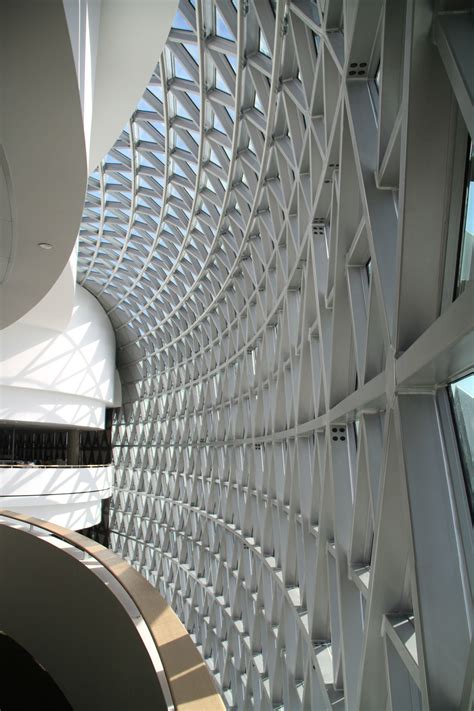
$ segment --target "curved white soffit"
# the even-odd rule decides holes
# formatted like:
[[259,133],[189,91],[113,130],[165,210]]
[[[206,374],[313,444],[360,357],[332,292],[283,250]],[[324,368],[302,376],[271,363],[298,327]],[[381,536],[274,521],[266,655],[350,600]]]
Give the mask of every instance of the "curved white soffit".
[[100,161],[113,145],[137,104],[143,93],[144,88],[152,75],[168,36],[178,4],[178,0],[102,0],[101,6],[99,39],[98,43],[89,156],[89,169],[94,170]]
[[[80,222],[87,176],[85,143],[76,71],[62,1],[56,0],[41,3],[34,0],[5,0],[0,9],[0,87],[4,100],[0,108],[0,139],[7,176],[8,198],[11,209],[12,242],[5,279],[0,286],[0,328],[7,326],[25,314],[45,295],[60,276],[72,251]],[[42,249],[38,243],[53,244],[53,249]]]
[[33,325],[23,320],[11,325],[5,332],[0,344],[0,386],[7,386],[14,389],[23,388],[52,393],[60,393],[97,400],[104,405],[111,405],[114,399],[115,367],[115,337],[111,324],[99,302],[85,289],[78,286],[76,292],[73,313],[67,328],[60,332]]
[[79,285],[76,290],[73,312],[67,329],[57,332],[21,319],[3,331],[0,343],[0,420],[24,422],[34,422],[100,428],[104,427],[105,408],[120,400],[120,389],[115,368],[115,337],[109,320],[97,300]]

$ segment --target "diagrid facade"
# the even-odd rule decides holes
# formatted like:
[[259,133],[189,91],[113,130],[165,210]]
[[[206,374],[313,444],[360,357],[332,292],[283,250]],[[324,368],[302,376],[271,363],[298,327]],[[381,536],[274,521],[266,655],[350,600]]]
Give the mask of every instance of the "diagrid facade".
[[470,202],[473,68],[467,49],[473,34],[469,3],[441,1],[437,16],[425,0],[181,1],[170,36],[146,92],[113,149],[90,178],[80,238],[78,281],[100,300],[115,328],[124,402],[114,425],[115,490],[110,521],[112,546],[160,590],[188,626],[231,709],[470,709],[474,658],[472,636],[474,573],[472,507],[474,295],[471,266],[474,211]]

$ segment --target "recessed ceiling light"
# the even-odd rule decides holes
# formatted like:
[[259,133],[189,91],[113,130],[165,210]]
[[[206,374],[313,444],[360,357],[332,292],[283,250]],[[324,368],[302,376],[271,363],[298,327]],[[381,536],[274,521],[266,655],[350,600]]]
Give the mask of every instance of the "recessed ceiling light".
[[51,250],[53,247],[53,245],[49,243],[45,242],[42,242],[38,243],[38,245],[39,247],[45,250]]

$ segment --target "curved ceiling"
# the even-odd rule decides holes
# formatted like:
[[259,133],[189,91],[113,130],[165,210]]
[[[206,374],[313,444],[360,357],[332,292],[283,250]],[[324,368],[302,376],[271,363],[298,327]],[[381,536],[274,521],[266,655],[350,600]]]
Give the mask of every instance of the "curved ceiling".
[[[278,169],[274,158],[263,171],[270,139],[265,139],[267,116],[272,70],[269,46],[273,47],[275,22],[270,4],[260,16],[257,5],[248,7],[252,20],[245,23],[232,2],[197,4],[181,2],[163,53],[141,101],[112,150],[90,178],[80,234],[78,280],[99,298],[115,326],[122,362],[133,360],[136,349],[149,354],[164,348],[205,315],[230,287],[230,278],[239,272],[238,261],[249,255],[246,241],[257,229],[257,212],[268,211],[269,199],[262,185],[273,180],[272,193],[278,196]],[[267,132],[269,137],[276,131],[281,137],[283,152],[288,133],[283,106],[274,129]],[[294,91],[301,92],[301,79],[296,79]]]

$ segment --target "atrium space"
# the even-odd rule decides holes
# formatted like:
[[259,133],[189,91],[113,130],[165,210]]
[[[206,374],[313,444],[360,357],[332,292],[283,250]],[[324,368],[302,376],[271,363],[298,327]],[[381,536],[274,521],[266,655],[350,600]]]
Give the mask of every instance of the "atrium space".
[[[0,546],[34,515],[51,537],[95,557],[75,531],[106,545],[94,560],[130,571],[123,575],[159,607],[141,609],[145,626],[161,610],[185,648],[186,686],[180,686],[178,645],[167,647],[159,624],[149,624],[166,679],[158,691],[166,709],[250,711],[472,711],[474,667],[474,18],[471,0],[123,0],[49,0],[61,43],[53,53],[37,8],[38,33],[18,21],[2,56],[21,92],[2,74],[12,110],[1,109],[2,239],[0,257],[0,507],[20,515],[0,513]],[[35,98],[38,120],[30,139],[25,112],[26,76],[53,72],[60,99],[51,88],[49,109]],[[39,131],[46,141],[35,154]]]

